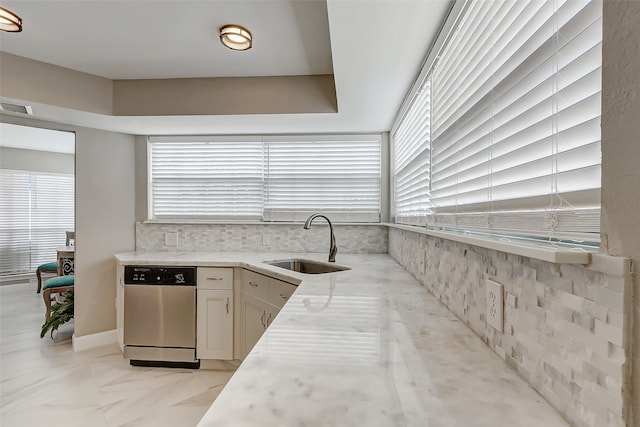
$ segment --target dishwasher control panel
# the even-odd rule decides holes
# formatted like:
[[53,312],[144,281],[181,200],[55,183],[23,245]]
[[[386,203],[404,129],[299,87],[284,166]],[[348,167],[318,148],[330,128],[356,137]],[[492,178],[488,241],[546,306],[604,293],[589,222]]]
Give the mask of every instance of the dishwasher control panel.
[[125,284],[142,285],[167,285],[192,286],[196,285],[196,267],[175,267],[153,266],[125,266],[124,271],[124,278]]

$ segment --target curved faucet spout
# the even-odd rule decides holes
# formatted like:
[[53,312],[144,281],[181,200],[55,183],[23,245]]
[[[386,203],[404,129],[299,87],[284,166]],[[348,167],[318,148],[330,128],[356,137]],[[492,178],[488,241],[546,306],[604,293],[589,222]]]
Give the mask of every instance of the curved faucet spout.
[[334,233],[332,224],[328,217],[324,215],[320,214],[312,214],[305,222],[304,229],[310,229],[312,223],[315,218],[320,217],[324,218],[328,222],[330,230],[330,242],[329,255],[328,262],[335,262],[335,258],[337,251],[336,241]]

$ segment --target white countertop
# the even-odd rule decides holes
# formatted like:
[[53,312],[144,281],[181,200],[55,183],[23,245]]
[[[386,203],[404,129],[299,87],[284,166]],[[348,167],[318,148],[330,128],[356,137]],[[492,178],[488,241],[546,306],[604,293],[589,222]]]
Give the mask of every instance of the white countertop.
[[252,426],[385,426],[519,426],[551,427],[568,425],[548,403],[522,380],[468,328],[444,307],[388,255],[365,255],[339,254],[335,263],[348,266],[353,270],[321,275],[300,274],[263,264],[262,261],[294,257],[326,261],[326,254],[165,252],[131,253],[116,254],[116,259],[125,264],[221,266],[240,266],[282,278],[302,279],[299,287],[250,353],[200,422],[197,427]]

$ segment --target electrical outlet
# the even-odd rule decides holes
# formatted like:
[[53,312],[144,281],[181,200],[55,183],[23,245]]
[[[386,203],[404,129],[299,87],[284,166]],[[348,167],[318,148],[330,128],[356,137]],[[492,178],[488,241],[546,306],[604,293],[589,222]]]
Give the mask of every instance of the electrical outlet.
[[503,285],[492,280],[486,279],[486,314],[487,324],[499,332],[503,334]]
[[178,233],[176,232],[165,232],[164,236],[165,238],[165,246],[175,247],[178,246]]
[[268,246],[270,243],[270,235],[266,234],[263,234],[262,237],[262,245],[264,246]]

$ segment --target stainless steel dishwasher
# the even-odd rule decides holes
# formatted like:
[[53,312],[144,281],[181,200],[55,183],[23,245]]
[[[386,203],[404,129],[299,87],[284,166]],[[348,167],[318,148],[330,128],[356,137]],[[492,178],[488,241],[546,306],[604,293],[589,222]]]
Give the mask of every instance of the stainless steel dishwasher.
[[124,297],[124,356],[130,359],[130,365],[147,366],[161,366],[199,368],[200,362],[196,357],[196,267],[132,266],[125,266],[124,273],[125,292]]

